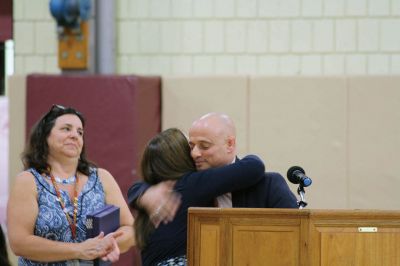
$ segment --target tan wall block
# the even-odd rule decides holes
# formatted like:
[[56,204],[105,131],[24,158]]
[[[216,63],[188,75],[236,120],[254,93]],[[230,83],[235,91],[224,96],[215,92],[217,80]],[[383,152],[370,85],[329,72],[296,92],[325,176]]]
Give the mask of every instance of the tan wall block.
[[[24,1],[24,19],[35,20],[48,20],[52,19],[49,7],[49,2],[51,1],[44,0],[28,1]],[[14,0],[15,3],[19,0]]]
[[29,54],[32,54],[34,51],[35,36],[34,29],[34,23],[30,22],[20,21],[16,21],[13,25],[14,31],[13,36],[14,34],[15,48],[15,55],[18,56]]
[[[306,200],[309,204],[309,208],[346,208],[348,200],[346,175],[346,130],[347,126],[346,117],[346,82],[345,78],[297,77],[252,77],[250,81],[249,102],[249,151],[261,155],[266,163],[266,168],[270,171],[277,171],[286,177],[286,173],[289,167],[296,165],[303,167],[306,172],[313,180],[312,186],[306,189]],[[293,191],[297,190],[297,185],[290,185]]]
[[[12,187],[16,175],[22,171],[23,167],[20,156],[24,148],[25,141],[26,119],[26,76],[19,75],[21,76],[12,76],[7,79],[8,84],[9,110],[9,186]],[[10,261],[12,265],[17,265],[17,258],[8,246],[8,253]]]
[[35,52],[38,54],[54,55],[58,55],[58,38],[56,28],[56,23],[53,21],[48,21],[44,22],[40,22],[36,23],[35,28]]
[[163,77],[162,86],[162,128],[177,127],[186,132],[194,120],[209,112],[220,112],[228,114],[234,120],[237,130],[237,142],[239,154],[247,154],[247,115],[248,111],[247,101],[248,97],[247,92],[247,77],[243,76],[203,76],[201,77]]
[[23,167],[20,156],[23,151],[25,142],[26,120],[26,76],[12,76],[8,78],[9,112],[9,166],[10,184],[11,186],[16,175],[22,171]]
[[400,165],[399,161],[400,155],[400,77],[395,77],[355,77],[349,79],[349,162],[350,208],[359,208],[400,209],[399,195],[400,179]]

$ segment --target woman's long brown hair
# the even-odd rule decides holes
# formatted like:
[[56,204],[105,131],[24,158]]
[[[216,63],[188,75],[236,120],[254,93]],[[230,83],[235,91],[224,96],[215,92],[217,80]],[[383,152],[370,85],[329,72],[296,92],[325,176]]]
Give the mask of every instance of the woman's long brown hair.
[[[141,161],[141,172],[143,180],[148,183],[153,185],[166,180],[176,180],[180,178],[185,174],[196,170],[195,165],[190,154],[191,150],[186,137],[178,128],[170,128],[160,133],[150,140],[145,149]],[[139,210],[134,225],[137,246],[141,249],[145,247],[149,236],[154,231],[154,227],[147,213],[143,210]]]

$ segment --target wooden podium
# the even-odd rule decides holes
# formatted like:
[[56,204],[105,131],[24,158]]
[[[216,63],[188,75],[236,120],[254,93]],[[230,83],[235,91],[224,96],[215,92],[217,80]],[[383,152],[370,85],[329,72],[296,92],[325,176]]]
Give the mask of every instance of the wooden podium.
[[301,265],[303,266],[330,265],[344,266],[348,265],[361,266],[389,266],[400,265],[400,211],[360,210],[263,209],[241,208],[189,208],[188,225],[188,265],[220,266],[227,265],[241,266],[245,265],[254,266],[270,265],[275,266]]

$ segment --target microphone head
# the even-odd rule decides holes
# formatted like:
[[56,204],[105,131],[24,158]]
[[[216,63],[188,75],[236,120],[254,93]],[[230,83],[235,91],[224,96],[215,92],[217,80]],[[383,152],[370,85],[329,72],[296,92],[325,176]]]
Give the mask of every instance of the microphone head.
[[306,177],[303,181],[303,186],[306,187],[310,186],[312,184],[312,180],[311,179],[307,177],[307,179]]
[[299,182],[298,178],[296,178],[295,173],[302,172],[300,173],[305,174],[305,171],[299,166],[293,166],[289,168],[287,172],[287,177],[290,182],[294,184],[298,184]]

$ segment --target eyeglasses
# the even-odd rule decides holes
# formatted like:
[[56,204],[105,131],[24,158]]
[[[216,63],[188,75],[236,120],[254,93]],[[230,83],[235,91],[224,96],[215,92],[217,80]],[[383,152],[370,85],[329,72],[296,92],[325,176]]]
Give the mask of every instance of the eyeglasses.
[[70,107],[65,107],[61,105],[55,104],[53,104],[49,111],[46,113],[42,120],[43,122],[47,122],[48,118],[53,116],[57,117],[63,114],[65,114],[69,113],[74,114],[81,118],[82,117],[83,117],[81,113]]
[[61,105],[55,104],[54,103],[48,113],[55,112],[57,112],[61,110],[66,110],[66,107],[65,107]]

